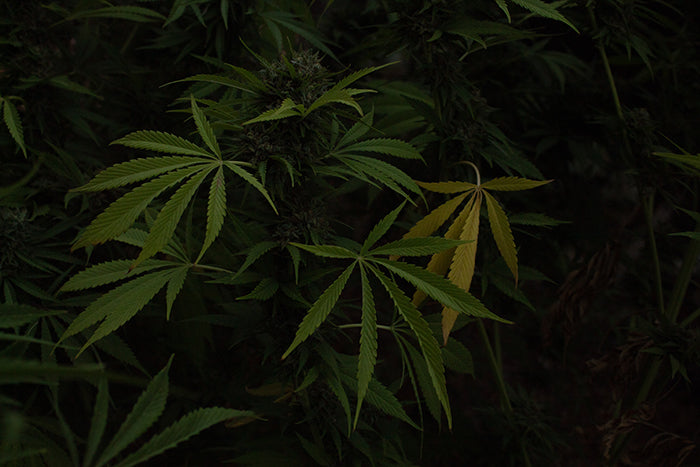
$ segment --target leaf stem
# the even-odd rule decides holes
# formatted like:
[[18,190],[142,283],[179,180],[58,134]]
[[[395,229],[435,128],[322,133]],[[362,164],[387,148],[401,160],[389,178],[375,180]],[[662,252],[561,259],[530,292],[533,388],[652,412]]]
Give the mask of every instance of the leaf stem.
[[660,315],[665,315],[665,311],[663,291],[660,263],[655,237],[653,222],[654,198],[654,192],[643,198],[643,204],[651,251],[655,275],[654,279],[655,283],[658,306],[658,311]]
[[[337,328],[342,329],[356,328],[360,328],[362,327],[362,323],[354,323],[350,324],[338,325]],[[392,332],[394,332],[398,330],[393,326],[391,326],[376,324],[377,329],[380,329]]]

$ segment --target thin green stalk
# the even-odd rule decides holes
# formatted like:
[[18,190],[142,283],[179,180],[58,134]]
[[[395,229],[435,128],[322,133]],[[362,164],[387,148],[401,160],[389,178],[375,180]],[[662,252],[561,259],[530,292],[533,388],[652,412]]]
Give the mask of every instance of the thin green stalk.
[[[602,43],[598,43],[597,47],[603,63],[606,75],[612,94],[617,116],[622,120],[623,119],[623,115],[621,103],[614,78],[612,72],[607,54],[605,48]],[[588,9],[589,16],[594,30],[597,30],[597,24],[591,5]]]
[[651,251],[655,274],[654,280],[655,284],[658,306],[658,311],[660,315],[665,315],[665,311],[661,271],[653,224],[654,197],[654,193],[653,193],[643,199],[643,204]]
[[[356,328],[360,328],[362,327],[362,323],[354,323],[350,324],[338,325],[337,328],[342,329]],[[397,330],[395,327],[391,326],[382,325],[376,324],[377,329],[380,329],[388,331],[393,332]]]

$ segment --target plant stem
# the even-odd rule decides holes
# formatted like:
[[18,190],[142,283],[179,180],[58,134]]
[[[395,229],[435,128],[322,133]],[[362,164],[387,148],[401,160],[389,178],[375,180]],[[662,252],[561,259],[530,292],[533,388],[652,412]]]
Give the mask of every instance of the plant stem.
[[[337,328],[342,329],[356,328],[360,328],[362,327],[362,323],[354,323],[350,324],[338,325]],[[392,326],[380,325],[378,324],[376,325],[377,329],[380,329],[393,332],[397,329]]]
[[665,315],[663,289],[659,256],[655,238],[653,222],[654,198],[654,192],[643,198],[643,205],[648,232],[651,251],[655,274],[655,282],[658,307],[658,311],[660,315]]
[[513,410],[507,391],[503,377],[502,369],[494,352],[489,337],[482,319],[478,319],[478,325],[479,331],[484,343],[488,356],[490,366],[495,376],[501,402],[502,408],[506,409],[508,412],[512,412]]

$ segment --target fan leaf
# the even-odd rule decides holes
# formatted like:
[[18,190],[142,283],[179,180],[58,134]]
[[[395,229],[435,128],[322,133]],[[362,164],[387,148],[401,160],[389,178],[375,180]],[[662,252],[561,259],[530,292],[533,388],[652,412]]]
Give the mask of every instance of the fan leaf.
[[111,143],[112,144],[118,144],[133,148],[172,154],[177,154],[195,156],[201,156],[209,158],[216,158],[212,154],[195,144],[181,137],[164,132],[149,130],[140,130],[129,134]]
[[488,192],[484,192],[491,229],[493,236],[501,255],[514,276],[516,285],[518,282],[518,265],[516,248],[512,232],[507,217],[505,213],[497,201]]

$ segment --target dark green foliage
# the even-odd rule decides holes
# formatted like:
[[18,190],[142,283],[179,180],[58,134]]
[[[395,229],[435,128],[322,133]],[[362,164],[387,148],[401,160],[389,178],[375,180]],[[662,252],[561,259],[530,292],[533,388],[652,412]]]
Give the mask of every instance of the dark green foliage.
[[226,0],[0,1],[0,465],[349,465],[698,465],[697,384],[699,373],[700,141],[700,4],[694,0],[384,0],[376,1]]

